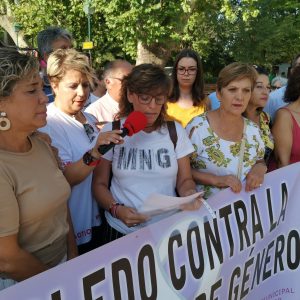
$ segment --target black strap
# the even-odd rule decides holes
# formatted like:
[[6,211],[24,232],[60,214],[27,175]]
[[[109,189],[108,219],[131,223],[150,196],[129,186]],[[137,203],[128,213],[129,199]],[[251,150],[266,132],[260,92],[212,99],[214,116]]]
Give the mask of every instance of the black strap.
[[176,149],[177,141],[178,139],[177,132],[176,128],[175,123],[174,121],[167,121],[167,125],[170,137],[172,142],[174,146],[174,149]]
[[121,126],[120,123],[120,119],[118,120],[116,120],[112,122],[112,130],[119,130]]
[[[177,141],[178,139],[177,132],[176,128],[175,123],[174,121],[167,121],[167,125],[170,137],[171,140],[174,146],[174,149],[176,149]],[[121,125],[120,124],[120,120],[116,120],[112,122],[112,130],[115,130],[120,129]]]
[[[112,130],[120,130],[121,126],[120,122],[120,118],[119,120],[114,120],[112,123]],[[110,175],[108,187],[110,189],[112,177],[113,176],[112,171],[112,169],[110,169]],[[114,154],[114,146],[112,151],[113,151]]]

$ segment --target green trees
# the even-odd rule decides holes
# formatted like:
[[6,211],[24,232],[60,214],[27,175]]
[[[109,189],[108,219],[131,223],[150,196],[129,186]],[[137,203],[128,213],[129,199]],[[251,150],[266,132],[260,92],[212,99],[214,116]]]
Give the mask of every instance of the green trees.
[[298,0],[283,1],[273,0],[274,1],[265,0],[261,0],[255,2],[255,9],[257,12],[257,16],[251,17],[245,22],[237,21],[236,23],[238,30],[235,30],[235,40],[232,45],[231,50],[234,54],[235,59],[246,61],[250,61],[257,64],[268,64],[291,61],[295,54],[300,51],[300,5]]
[[[140,62],[154,62],[164,65],[180,49],[184,47],[192,47],[199,52],[203,59],[207,70],[212,70],[216,72],[225,64],[234,60],[240,60],[258,64],[269,65],[282,61],[289,61],[300,49],[300,6],[297,0],[280,1],[275,0],[128,0],[89,0],[94,12],[91,17],[91,34],[95,47],[93,51],[93,56],[95,64],[118,57],[124,57],[130,60]],[[19,40],[23,39],[28,45],[35,46],[36,33],[48,26],[55,25],[69,29],[77,43],[77,48],[81,48],[81,43],[87,40],[87,18],[84,12],[82,0],[3,0],[0,6],[0,25],[16,40],[12,25],[17,22],[21,24],[23,29],[19,34]]]
[[185,8],[186,1],[170,0],[166,1],[148,0],[134,0],[130,1],[112,0],[108,2],[103,0],[94,0],[96,12],[101,13],[108,29],[107,37],[108,41],[116,44],[126,53],[132,58],[137,60],[138,63],[146,60],[162,64],[164,64],[170,55],[172,49],[176,48],[180,38],[179,32],[181,27],[184,26]]
[[19,32],[20,27],[15,25],[17,24],[12,9],[15,3],[11,0],[3,0],[0,4],[0,27],[7,33],[8,33],[12,40],[21,47],[27,47],[28,45],[24,36],[23,31]]

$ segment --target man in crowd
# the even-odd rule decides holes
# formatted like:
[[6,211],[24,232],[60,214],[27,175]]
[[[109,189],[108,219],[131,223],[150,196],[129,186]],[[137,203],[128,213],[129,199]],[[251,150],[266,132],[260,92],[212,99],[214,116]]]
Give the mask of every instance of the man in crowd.
[[[286,86],[284,86],[280,88],[275,90],[276,91],[271,92],[267,103],[264,109],[264,111],[265,111],[270,114],[271,120],[273,123],[274,121],[275,115],[277,110],[282,107],[286,105],[286,103],[284,101],[284,95],[286,90]],[[300,65],[300,54],[298,54],[294,59],[292,63],[291,73],[293,70],[296,66]]]
[[119,59],[108,63],[105,67],[104,74],[103,74],[105,86],[107,91],[105,95],[93,103],[89,105],[86,109],[87,112],[92,114],[97,118],[98,122],[109,122],[113,121],[115,116],[119,111],[119,104],[121,93],[121,84],[124,77],[131,72],[132,68],[131,64],[125,60]]
[[49,102],[53,102],[54,98],[50,84],[46,73],[47,61],[50,54],[54,51],[58,49],[65,49],[72,48],[72,37],[70,33],[66,30],[62,28],[56,27],[50,27],[46,29],[39,32],[37,36],[38,51],[40,56],[40,60],[41,70],[43,78],[44,84],[44,91],[48,98]]

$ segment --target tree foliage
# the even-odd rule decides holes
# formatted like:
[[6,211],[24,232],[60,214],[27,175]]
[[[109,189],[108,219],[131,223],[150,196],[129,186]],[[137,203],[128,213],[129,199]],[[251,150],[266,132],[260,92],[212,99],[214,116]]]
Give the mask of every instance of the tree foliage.
[[[171,62],[177,51],[184,47],[191,47],[198,51],[204,62],[206,71],[218,72],[221,67],[234,60],[239,60],[268,66],[283,61],[290,61],[295,54],[300,51],[300,21],[299,13],[300,9],[298,0],[280,1],[276,0],[130,0],[90,0],[90,4],[93,9],[91,16],[91,34],[95,47],[93,51],[94,63],[98,64],[117,57],[122,57],[134,61],[142,54],[137,52],[138,45],[143,45],[142,49],[148,51],[161,59],[161,63]],[[11,22],[19,22],[22,26],[22,32],[32,46],[36,46],[36,36],[39,31],[49,26],[57,25],[66,28],[72,33],[77,44],[77,48],[81,48],[81,43],[87,40],[87,16],[83,10],[84,0],[4,0],[0,5],[0,14],[5,15],[9,9]]]

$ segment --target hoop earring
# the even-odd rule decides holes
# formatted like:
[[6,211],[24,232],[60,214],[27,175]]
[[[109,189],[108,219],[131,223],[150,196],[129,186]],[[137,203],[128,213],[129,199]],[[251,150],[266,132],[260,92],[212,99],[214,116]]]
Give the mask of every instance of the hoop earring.
[[2,131],[6,131],[10,129],[11,125],[10,121],[7,117],[7,114],[4,112],[0,112],[0,130]]

